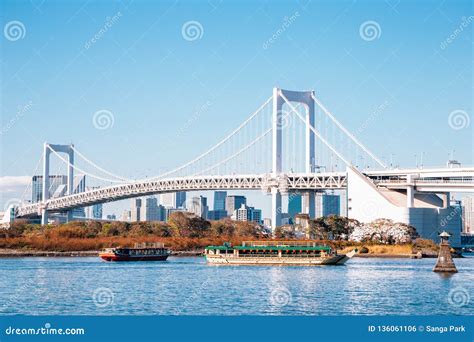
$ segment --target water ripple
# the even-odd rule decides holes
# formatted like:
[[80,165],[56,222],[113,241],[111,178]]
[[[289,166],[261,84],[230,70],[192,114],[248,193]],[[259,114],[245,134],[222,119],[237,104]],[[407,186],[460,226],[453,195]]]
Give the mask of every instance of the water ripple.
[[460,288],[474,299],[474,258],[455,259],[459,272],[449,277],[443,277],[431,271],[436,259],[352,259],[347,265],[339,267],[287,267],[211,266],[206,264],[203,258],[171,258],[165,262],[107,263],[95,258],[21,258],[0,260],[0,314],[62,315],[66,314],[87,315],[287,315],[446,315],[474,315],[474,304],[472,299],[460,306],[450,305],[448,295],[451,289]]

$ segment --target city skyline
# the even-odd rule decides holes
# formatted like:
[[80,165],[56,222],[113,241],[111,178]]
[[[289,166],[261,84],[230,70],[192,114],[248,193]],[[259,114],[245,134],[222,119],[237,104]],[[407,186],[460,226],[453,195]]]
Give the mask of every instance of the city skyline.
[[471,341],[474,313],[474,183],[473,48],[474,0],[250,0],[159,0],[1,0],[0,9],[0,235],[1,341],[26,338],[101,341],[112,339],[129,340],[208,341],[214,337],[234,341],[326,340],[333,341]]
[[[73,141],[94,160],[111,167],[119,174],[134,178],[152,176],[195,156],[219,139],[219,134],[213,139],[202,137],[209,128],[224,135],[258,106],[275,84],[298,89],[315,89],[341,121],[354,132],[383,159],[404,166],[427,165],[444,165],[451,152],[465,165],[472,165],[472,136],[470,83],[472,76],[468,54],[464,53],[472,28],[468,2],[449,7],[401,2],[396,10],[387,5],[335,3],[324,7],[324,14],[317,4],[294,4],[294,10],[282,5],[266,6],[264,2],[239,7],[233,4],[205,5],[196,13],[168,2],[156,6],[157,13],[168,11],[163,19],[135,4],[66,5],[57,10],[50,4],[41,5],[41,10],[25,3],[9,8],[9,18],[1,19],[4,26],[12,20],[19,20],[25,27],[25,38],[13,41],[2,37],[2,72],[4,76],[2,119],[1,208],[12,198],[19,198],[37,161],[39,145],[44,141],[61,142]],[[202,36],[191,42],[183,32],[184,24],[196,20],[202,27]],[[378,35],[373,39],[362,34],[362,24],[373,20],[379,25]],[[106,128],[94,126],[94,115],[103,110],[112,115]],[[266,213],[269,209],[268,196],[245,192]],[[458,110],[466,121],[460,128],[449,120]],[[94,43],[90,41],[105,23],[112,24]],[[430,122],[430,133],[420,138],[418,129]],[[205,70],[237,70],[230,75],[209,73]],[[167,130],[157,137],[154,133],[161,124],[166,124]],[[234,23],[223,30],[218,28],[222,19]],[[85,30],[75,30],[72,38],[67,29],[79,24]],[[160,75],[158,81],[173,80],[169,86],[157,81],[153,74]],[[53,96],[59,84],[63,85],[60,97]],[[240,107],[231,106],[238,95]],[[76,130],[70,130],[70,119],[74,120]],[[235,45],[239,47],[237,55],[230,52]],[[448,41],[458,27],[464,28]],[[187,101],[176,101],[184,93]],[[105,204],[104,210],[109,213],[111,205]],[[422,33],[427,29],[431,30],[429,37]],[[246,36],[246,44],[242,46],[242,36]],[[377,14],[381,11],[387,15],[382,18]],[[288,51],[299,49],[295,56]],[[336,25],[342,19],[346,25]],[[62,24],[67,30],[57,30]],[[121,58],[113,58],[116,51]],[[404,19],[405,27],[398,25]]]

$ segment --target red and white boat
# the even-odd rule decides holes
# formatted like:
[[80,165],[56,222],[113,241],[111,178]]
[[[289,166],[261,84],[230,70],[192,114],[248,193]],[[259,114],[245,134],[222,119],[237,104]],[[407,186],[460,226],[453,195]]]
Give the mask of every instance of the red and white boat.
[[135,244],[134,248],[125,247],[107,248],[99,253],[99,257],[106,261],[165,261],[171,253],[170,249],[165,248],[162,243],[154,243],[150,244],[144,243],[146,244]]

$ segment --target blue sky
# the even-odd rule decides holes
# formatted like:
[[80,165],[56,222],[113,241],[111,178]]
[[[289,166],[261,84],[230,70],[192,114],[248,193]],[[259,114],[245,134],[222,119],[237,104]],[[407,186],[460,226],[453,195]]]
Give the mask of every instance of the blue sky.
[[[21,182],[18,177],[30,175],[42,153],[42,142],[73,143],[88,157],[118,174],[135,178],[154,175],[165,169],[180,165],[211,146],[237,126],[269,96],[274,85],[289,89],[314,89],[327,107],[352,131],[365,124],[372,111],[383,103],[390,103],[381,114],[371,120],[359,138],[379,156],[386,158],[393,153],[396,164],[414,167],[416,154],[423,152],[425,166],[444,166],[450,152],[465,165],[473,165],[472,78],[473,9],[470,1],[163,1],[157,3],[149,1],[5,1],[0,4],[1,40],[1,149],[0,182],[3,202],[18,195]],[[213,102],[171,148],[166,148],[171,132],[178,132],[209,99]],[[95,128],[92,120],[95,113],[103,108],[113,113],[114,125],[104,131]],[[202,36],[189,42],[182,34],[183,24],[196,20],[202,27]],[[378,36],[372,40],[364,38],[359,29],[367,20],[378,24]],[[5,29],[14,20],[23,24],[21,39],[8,36]],[[265,49],[264,45],[282,28],[286,18],[293,18],[292,22]],[[461,128],[448,120],[452,112],[461,116]],[[112,25],[94,42],[90,42],[108,22]]]

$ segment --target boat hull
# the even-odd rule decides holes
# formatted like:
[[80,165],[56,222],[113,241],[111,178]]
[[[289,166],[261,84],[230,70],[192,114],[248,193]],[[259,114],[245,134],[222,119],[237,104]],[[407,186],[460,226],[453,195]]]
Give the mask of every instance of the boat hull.
[[99,255],[103,260],[108,261],[166,261],[169,255],[139,256],[133,256],[119,255],[113,254],[107,253],[109,254],[99,254]]
[[207,262],[211,264],[226,265],[278,265],[301,266],[313,266],[336,265],[342,265],[351,257],[343,254],[342,254],[324,258],[318,257],[311,258],[313,257],[236,257],[232,255],[206,255]]

